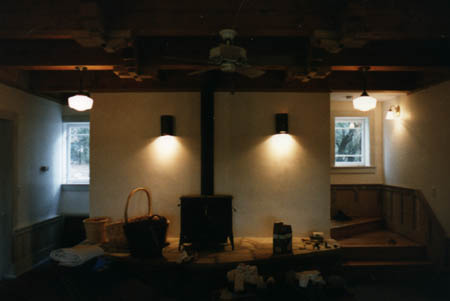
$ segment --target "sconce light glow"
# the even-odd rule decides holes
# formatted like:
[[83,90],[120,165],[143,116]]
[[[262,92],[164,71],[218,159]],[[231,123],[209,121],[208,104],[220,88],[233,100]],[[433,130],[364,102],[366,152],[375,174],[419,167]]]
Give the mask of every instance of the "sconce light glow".
[[353,99],[353,107],[358,110],[363,111],[368,111],[373,109],[376,108],[377,102],[377,100],[373,97],[369,96],[366,90],[365,89],[361,95],[362,96],[356,97],[358,98]]
[[174,161],[172,160],[179,149],[180,145],[176,137],[169,135],[165,135],[157,138],[153,143],[155,158],[161,163]]
[[274,157],[279,158],[285,157],[286,155],[290,154],[294,151],[295,143],[296,143],[292,136],[288,134],[278,134],[271,136],[268,141],[269,143],[271,153]]
[[84,111],[89,110],[92,108],[93,104],[93,99],[86,95],[78,94],[68,98],[68,106],[73,109],[77,111]]
[[394,105],[390,107],[386,114],[385,120],[392,120],[396,119],[400,117],[400,106],[398,105]]

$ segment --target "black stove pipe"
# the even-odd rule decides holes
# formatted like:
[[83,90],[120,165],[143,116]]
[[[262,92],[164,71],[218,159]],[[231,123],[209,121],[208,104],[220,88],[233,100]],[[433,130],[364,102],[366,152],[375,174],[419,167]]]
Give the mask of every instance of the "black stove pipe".
[[205,86],[201,93],[201,195],[214,195],[214,85],[209,84]]

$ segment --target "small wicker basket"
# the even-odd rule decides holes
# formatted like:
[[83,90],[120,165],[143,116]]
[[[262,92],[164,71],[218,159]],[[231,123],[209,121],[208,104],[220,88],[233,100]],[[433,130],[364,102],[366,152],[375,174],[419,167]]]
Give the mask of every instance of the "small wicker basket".
[[106,217],[94,217],[92,218],[88,218],[83,220],[84,227],[86,232],[86,236],[87,240],[93,243],[102,243],[106,241],[105,229],[105,225],[110,221],[110,218]]
[[128,242],[125,236],[124,230],[123,228],[124,224],[124,220],[120,220],[106,224],[106,232],[107,240],[106,247],[113,252],[127,251],[128,249]]

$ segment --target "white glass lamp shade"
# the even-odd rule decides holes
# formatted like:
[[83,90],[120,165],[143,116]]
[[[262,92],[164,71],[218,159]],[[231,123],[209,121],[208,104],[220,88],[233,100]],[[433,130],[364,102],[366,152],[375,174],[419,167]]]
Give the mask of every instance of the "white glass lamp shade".
[[389,109],[386,114],[386,115],[385,119],[388,120],[393,120],[395,117],[394,112],[390,109]]
[[93,99],[88,96],[80,94],[78,94],[68,98],[68,103],[69,107],[77,111],[84,111],[89,110],[92,108],[93,104]]
[[400,118],[400,106],[398,105],[394,105],[390,107],[386,114],[385,120],[393,120],[399,118]]
[[368,111],[373,109],[376,108],[377,100],[373,97],[369,96],[365,90],[364,90],[360,97],[353,99],[353,107],[358,110],[363,111]]

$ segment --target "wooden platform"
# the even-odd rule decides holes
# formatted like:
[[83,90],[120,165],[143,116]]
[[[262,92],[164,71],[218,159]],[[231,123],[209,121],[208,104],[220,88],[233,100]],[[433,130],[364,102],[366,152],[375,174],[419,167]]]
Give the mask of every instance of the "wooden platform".
[[379,247],[383,246],[402,247],[408,247],[421,246],[421,244],[415,242],[408,239],[401,235],[391,232],[387,230],[377,230],[379,231],[374,231],[360,234],[347,238],[339,240],[340,246],[368,246]]
[[[427,259],[425,246],[416,242],[410,240],[401,235],[385,230],[379,230],[370,232],[363,233],[347,238],[339,240],[341,247],[344,260],[343,266],[347,269],[354,271],[370,271],[370,273],[379,272],[407,272],[427,271],[432,267],[432,263]],[[357,277],[363,277],[365,274],[357,274]],[[380,277],[386,277],[385,273],[377,276]]]
[[[235,250],[231,250],[231,246],[227,245],[222,248],[211,250],[197,252],[195,259],[191,262],[182,264],[194,267],[229,266],[234,266],[240,263],[256,264],[267,263],[279,263],[286,262],[293,263],[303,261],[307,259],[323,257],[332,255],[339,256],[340,247],[332,247],[327,249],[313,250],[311,245],[305,245],[302,240],[302,237],[293,237],[293,250],[292,254],[274,256],[272,244],[273,238],[269,237],[239,237],[235,239]],[[173,265],[178,265],[177,261],[181,255],[178,249],[178,239],[169,237],[168,242],[171,244],[163,250],[164,260],[145,260],[145,262],[158,264]],[[130,257],[128,253],[107,253],[108,256],[125,259]]]
[[360,234],[381,229],[385,226],[381,217],[358,217],[348,221],[341,221],[331,220],[331,225],[330,236],[335,239],[339,240],[354,236]]

